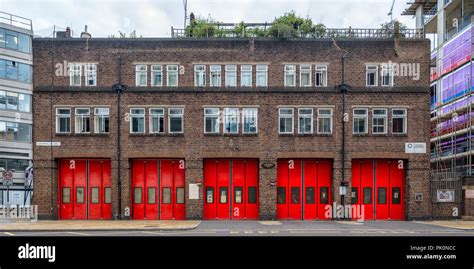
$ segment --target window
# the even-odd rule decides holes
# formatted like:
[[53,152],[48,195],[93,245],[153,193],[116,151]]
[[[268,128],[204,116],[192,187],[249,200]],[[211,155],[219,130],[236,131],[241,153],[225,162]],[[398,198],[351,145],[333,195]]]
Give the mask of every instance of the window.
[[18,93],[8,92],[6,92],[7,109],[12,110],[18,110]]
[[306,195],[305,193],[306,199],[306,204],[315,204],[315,198],[314,194],[315,188],[313,187],[307,187],[306,190]]
[[363,203],[366,204],[371,204],[372,202],[372,188],[368,187],[364,187],[366,188],[363,188]]
[[135,204],[141,204],[142,202],[142,188],[140,187],[135,187],[134,190],[134,196],[133,194],[134,199],[133,199]]
[[219,65],[211,65],[210,68],[210,86],[213,87],[220,87],[221,85],[221,66]]
[[214,197],[214,188],[212,187],[206,187],[206,203],[211,204],[213,203]]
[[389,65],[383,65],[382,68],[381,72],[382,80],[382,86],[393,86],[394,81],[393,70],[391,66]]
[[31,51],[31,36],[19,33],[18,34],[18,50],[25,53],[30,53]]
[[26,112],[31,112],[31,95],[24,94],[20,94],[18,95],[19,105],[19,111]]
[[147,195],[148,199],[147,199],[148,204],[155,204],[156,202],[156,188],[154,187],[148,187],[147,190]]
[[366,68],[366,86],[377,86],[378,74],[378,66],[376,65],[367,65]]
[[57,109],[56,110],[56,133],[70,133],[71,129],[71,110],[68,108],[59,108]]
[[392,204],[400,204],[401,200],[401,188],[399,187],[393,187],[392,190]]
[[256,68],[256,86],[259,87],[267,87],[268,85],[268,66],[266,65],[257,65]]
[[88,108],[76,108],[75,111],[75,133],[89,133],[90,131],[90,109]]
[[178,65],[168,65],[167,68],[167,86],[170,87],[177,87],[178,85]]
[[163,72],[162,65],[152,65],[151,68],[151,85],[154,86],[162,86],[163,84]]
[[163,188],[162,189],[162,203],[165,204],[171,204],[171,188],[167,187]]
[[286,188],[284,187],[277,187],[277,204],[286,204]]
[[110,123],[109,114],[109,108],[94,108],[94,129],[95,133],[109,133],[109,121]]
[[0,91],[0,109],[6,109],[6,101],[7,103],[6,96],[6,92],[4,91]]
[[150,116],[149,123],[150,133],[164,133],[164,109],[162,108],[150,108],[149,113],[149,118]]
[[84,191],[84,187],[76,187],[76,203],[79,204],[83,204],[84,202],[84,193],[85,195]]
[[388,190],[384,187],[379,187],[378,190],[377,200],[378,204],[386,204],[386,190]]
[[351,204],[357,204],[358,202],[358,188],[356,187],[352,187],[351,192]]
[[236,87],[237,85],[237,66],[235,65],[226,65],[225,68],[225,86],[228,87]]
[[353,133],[356,134],[363,134],[367,133],[368,117],[368,110],[366,109],[354,109],[353,112]]
[[0,78],[5,78],[13,80],[17,80],[21,82],[30,83],[31,83],[32,80],[31,75],[31,66],[26,64],[15,62],[17,61],[0,60]]
[[32,81],[32,68],[30,65],[18,63],[18,80],[22,82],[29,83],[33,82]]
[[248,187],[248,204],[256,204],[257,200],[257,188],[255,187]]
[[204,65],[196,65],[194,66],[195,78],[195,87],[204,87],[206,84],[206,75],[205,77],[206,70],[206,66]]
[[250,65],[242,65],[241,68],[241,86],[244,87],[252,87],[252,66]]
[[311,85],[311,65],[301,65],[300,68],[300,86],[303,87],[310,87]]
[[219,191],[220,195],[220,203],[223,204],[227,203],[227,198],[228,188],[226,187],[220,187]]
[[16,111],[27,112],[31,112],[31,95],[14,93],[15,92],[1,91],[0,92],[0,109],[14,110]]
[[88,86],[96,86],[97,84],[97,66],[94,64],[89,64],[85,65],[85,80],[86,78],[85,85]]
[[0,167],[6,168],[4,169],[6,170],[23,171],[29,166],[29,160],[19,159],[0,159]]
[[407,110],[405,109],[393,109],[392,112],[392,133],[397,134],[406,134],[407,130]]
[[238,115],[239,113],[239,109],[237,108],[224,108],[224,133],[238,133],[238,129],[239,119]]
[[296,85],[296,66],[294,65],[285,65],[284,70],[284,86],[289,87],[297,86]]
[[81,65],[77,64],[70,64],[69,67],[70,82],[70,86],[81,86]]
[[325,65],[316,65],[316,69],[315,76],[316,76],[315,81],[315,86],[320,87],[326,87],[327,85],[327,66]]
[[94,204],[99,204],[100,199],[99,194],[99,188],[97,187],[92,187],[91,190],[91,203]]
[[104,203],[106,204],[110,204],[111,202],[111,188],[109,187],[105,187],[104,190]]
[[28,35],[16,32],[3,29],[0,28],[0,48],[5,48],[13,50],[17,50],[21,52],[28,53],[32,52],[31,51],[31,37]]
[[320,190],[320,204],[328,204],[329,202],[329,188],[327,187],[321,187]]
[[294,110],[291,108],[280,108],[279,111],[279,133],[282,134],[293,134],[293,124],[294,114],[293,116]]
[[147,86],[147,66],[145,65],[136,65],[136,86]]
[[176,190],[176,203],[179,204],[184,204],[185,202],[185,191],[184,187],[177,187]]
[[318,109],[317,122],[317,130],[318,134],[332,134],[332,124],[333,126],[332,120],[333,114],[332,109],[320,108]]
[[234,203],[237,204],[241,204],[243,201],[242,196],[243,198],[242,187],[234,187]]
[[312,134],[313,132],[313,109],[309,108],[302,108],[298,110],[298,133],[301,134]]
[[219,117],[220,113],[219,108],[204,108],[204,122],[205,128],[204,133],[219,133]]
[[184,122],[183,115],[183,109],[181,108],[169,108],[168,114],[169,129],[169,133],[183,133],[183,120]]
[[372,132],[375,134],[385,134],[386,132],[387,126],[386,128],[387,122],[387,110],[385,109],[373,109],[372,126]]
[[6,48],[16,50],[18,49],[18,39],[17,32],[15,32],[7,30],[5,31],[6,35]]
[[[65,204],[69,204],[70,202],[71,195],[70,194],[70,187],[63,187],[62,190],[62,203]],[[1,196],[3,196],[2,194]]]
[[130,114],[131,120],[130,118],[131,129],[131,133],[145,133],[145,109],[143,108],[131,108],[130,110]]
[[6,61],[6,78],[14,80],[18,80],[18,63],[14,61]]
[[300,188],[298,187],[291,187],[291,204],[300,204]]
[[249,134],[258,132],[258,109],[256,108],[243,108],[242,111],[243,132],[243,133],[247,133]]

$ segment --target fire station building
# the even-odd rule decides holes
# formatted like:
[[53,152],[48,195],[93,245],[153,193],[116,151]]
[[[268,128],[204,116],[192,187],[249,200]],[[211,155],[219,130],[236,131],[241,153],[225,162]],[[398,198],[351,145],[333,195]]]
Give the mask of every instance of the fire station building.
[[[429,41],[421,38],[308,38],[286,39],[264,38],[73,38],[66,34],[59,38],[36,38],[33,42],[34,123],[33,128],[35,180],[33,203],[39,205],[40,217],[52,219],[237,219],[324,220],[333,218],[333,205],[364,205],[365,220],[404,220],[429,218],[431,214],[429,179],[429,99]],[[402,64],[412,67],[413,74],[396,72]]]

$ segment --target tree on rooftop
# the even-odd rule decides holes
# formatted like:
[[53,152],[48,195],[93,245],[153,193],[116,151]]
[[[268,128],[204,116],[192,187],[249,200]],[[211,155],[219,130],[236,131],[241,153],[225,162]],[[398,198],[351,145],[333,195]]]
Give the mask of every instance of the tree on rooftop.
[[207,19],[199,17],[198,18],[191,20],[190,24],[186,27],[185,32],[186,32],[186,36],[193,37],[220,37],[223,35],[223,31],[216,26],[217,22],[213,20],[212,19],[212,18]]
[[312,21],[309,17],[305,19],[296,15],[294,10],[290,12],[285,14],[277,18],[276,17],[268,31],[270,36],[277,37],[285,37],[283,38],[305,36],[314,32],[315,29],[313,25]]
[[407,26],[395,19],[394,20],[381,24],[381,29],[386,32],[387,32],[393,36],[394,37],[404,37],[404,33],[406,29],[407,31]]

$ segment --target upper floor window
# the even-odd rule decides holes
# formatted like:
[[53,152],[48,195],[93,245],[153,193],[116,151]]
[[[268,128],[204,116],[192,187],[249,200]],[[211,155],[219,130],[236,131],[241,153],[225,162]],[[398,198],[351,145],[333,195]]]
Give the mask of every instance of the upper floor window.
[[378,82],[378,66],[376,65],[366,65],[366,86],[376,86],[378,85],[377,80]]
[[177,87],[178,85],[178,69],[179,69],[178,65],[167,65],[167,86],[170,87]]
[[94,132],[97,133],[109,133],[109,124],[110,120],[109,119],[110,115],[109,114],[109,108],[94,108]]
[[31,37],[28,35],[13,31],[8,30],[1,28],[0,29],[0,48],[5,48],[13,50],[17,50],[21,52],[27,53],[31,53]]
[[143,108],[131,108],[130,111],[130,125],[131,133],[144,133],[145,131],[145,109]]
[[372,122],[372,133],[375,134],[385,134],[387,131],[387,109],[383,108],[376,108],[378,109],[373,109]]
[[221,66],[219,65],[211,65],[210,68],[210,86],[213,87],[220,87],[221,85]]
[[243,133],[251,134],[259,132],[258,131],[258,109],[256,108],[244,108],[243,107],[242,112]]
[[224,133],[238,133],[239,116],[239,109],[237,108],[224,108]]
[[225,86],[228,87],[236,87],[237,85],[237,66],[235,65],[226,65],[225,68]]
[[90,109],[88,108],[76,108],[75,111],[75,132],[78,133],[89,133],[90,131]]
[[315,86],[320,87],[326,87],[327,85],[327,66],[325,65],[316,65],[316,69],[315,74],[316,78],[315,79]]
[[388,65],[383,65],[385,66],[382,66],[381,74],[382,80],[382,86],[393,86],[394,82],[393,69],[392,67]]
[[204,133],[219,133],[219,129],[220,121],[219,123],[220,112],[219,108],[204,108],[204,127],[205,125]]
[[242,65],[241,68],[241,86],[244,87],[252,87],[252,66],[250,65]]
[[0,109],[12,110],[16,111],[27,112],[31,112],[31,95],[15,93],[15,92],[4,91],[0,91]]
[[256,68],[256,86],[259,87],[267,87],[268,85],[268,66],[266,65],[257,65]]
[[317,130],[318,134],[332,134],[332,124],[333,126],[332,120],[333,114],[332,109],[328,108],[320,108],[318,109],[317,122]]
[[0,121],[0,140],[4,140],[14,142],[31,142],[31,132],[32,128],[30,127],[33,125],[24,123],[10,122]]
[[285,65],[284,70],[284,86],[288,87],[289,86],[291,87],[296,86],[296,65]]
[[69,108],[57,108],[56,111],[56,133],[70,133],[71,131],[71,109]]
[[300,68],[300,86],[303,87],[310,87],[311,85],[311,65],[301,65]]
[[353,133],[356,134],[366,134],[368,130],[368,110],[366,109],[354,109],[353,112]]
[[163,86],[163,66],[161,65],[151,65],[151,82],[152,86]]
[[169,132],[170,133],[183,133],[184,125],[184,109],[182,108],[169,108],[168,116]]
[[80,64],[71,64],[70,63],[69,68],[70,86],[81,86],[82,67],[82,65]]
[[136,86],[147,86],[147,65],[136,65]]
[[195,86],[198,87],[204,87],[206,83],[206,66],[204,65],[195,65],[194,68],[194,74]]
[[164,133],[164,108],[151,108],[149,109],[150,117],[149,127],[150,129],[150,133]]
[[406,134],[407,130],[407,109],[397,108],[396,110],[395,107],[392,111],[392,132],[396,134]]
[[16,80],[21,82],[30,83],[32,82],[31,71],[31,66],[27,64],[20,63],[15,61],[4,60],[0,59],[0,78],[5,78],[13,80]]
[[94,64],[89,64],[85,65],[85,77],[86,81],[85,85],[88,86],[96,86],[97,84],[97,66]]
[[313,109],[311,108],[300,108],[298,111],[298,133],[301,134],[309,134],[313,133]]
[[293,134],[293,127],[294,113],[294,109],[292,108],[280,108],[279,111],[279,133],[282,134]]

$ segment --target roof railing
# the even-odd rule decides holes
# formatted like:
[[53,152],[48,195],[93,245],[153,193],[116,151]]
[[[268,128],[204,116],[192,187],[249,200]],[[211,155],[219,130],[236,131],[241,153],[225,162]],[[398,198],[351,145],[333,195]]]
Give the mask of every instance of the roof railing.
[[22,28],[32,31],[33,31],[32,20],[19,16],[11,14],[6,12],[0,11],[0,22],[3,23]]

